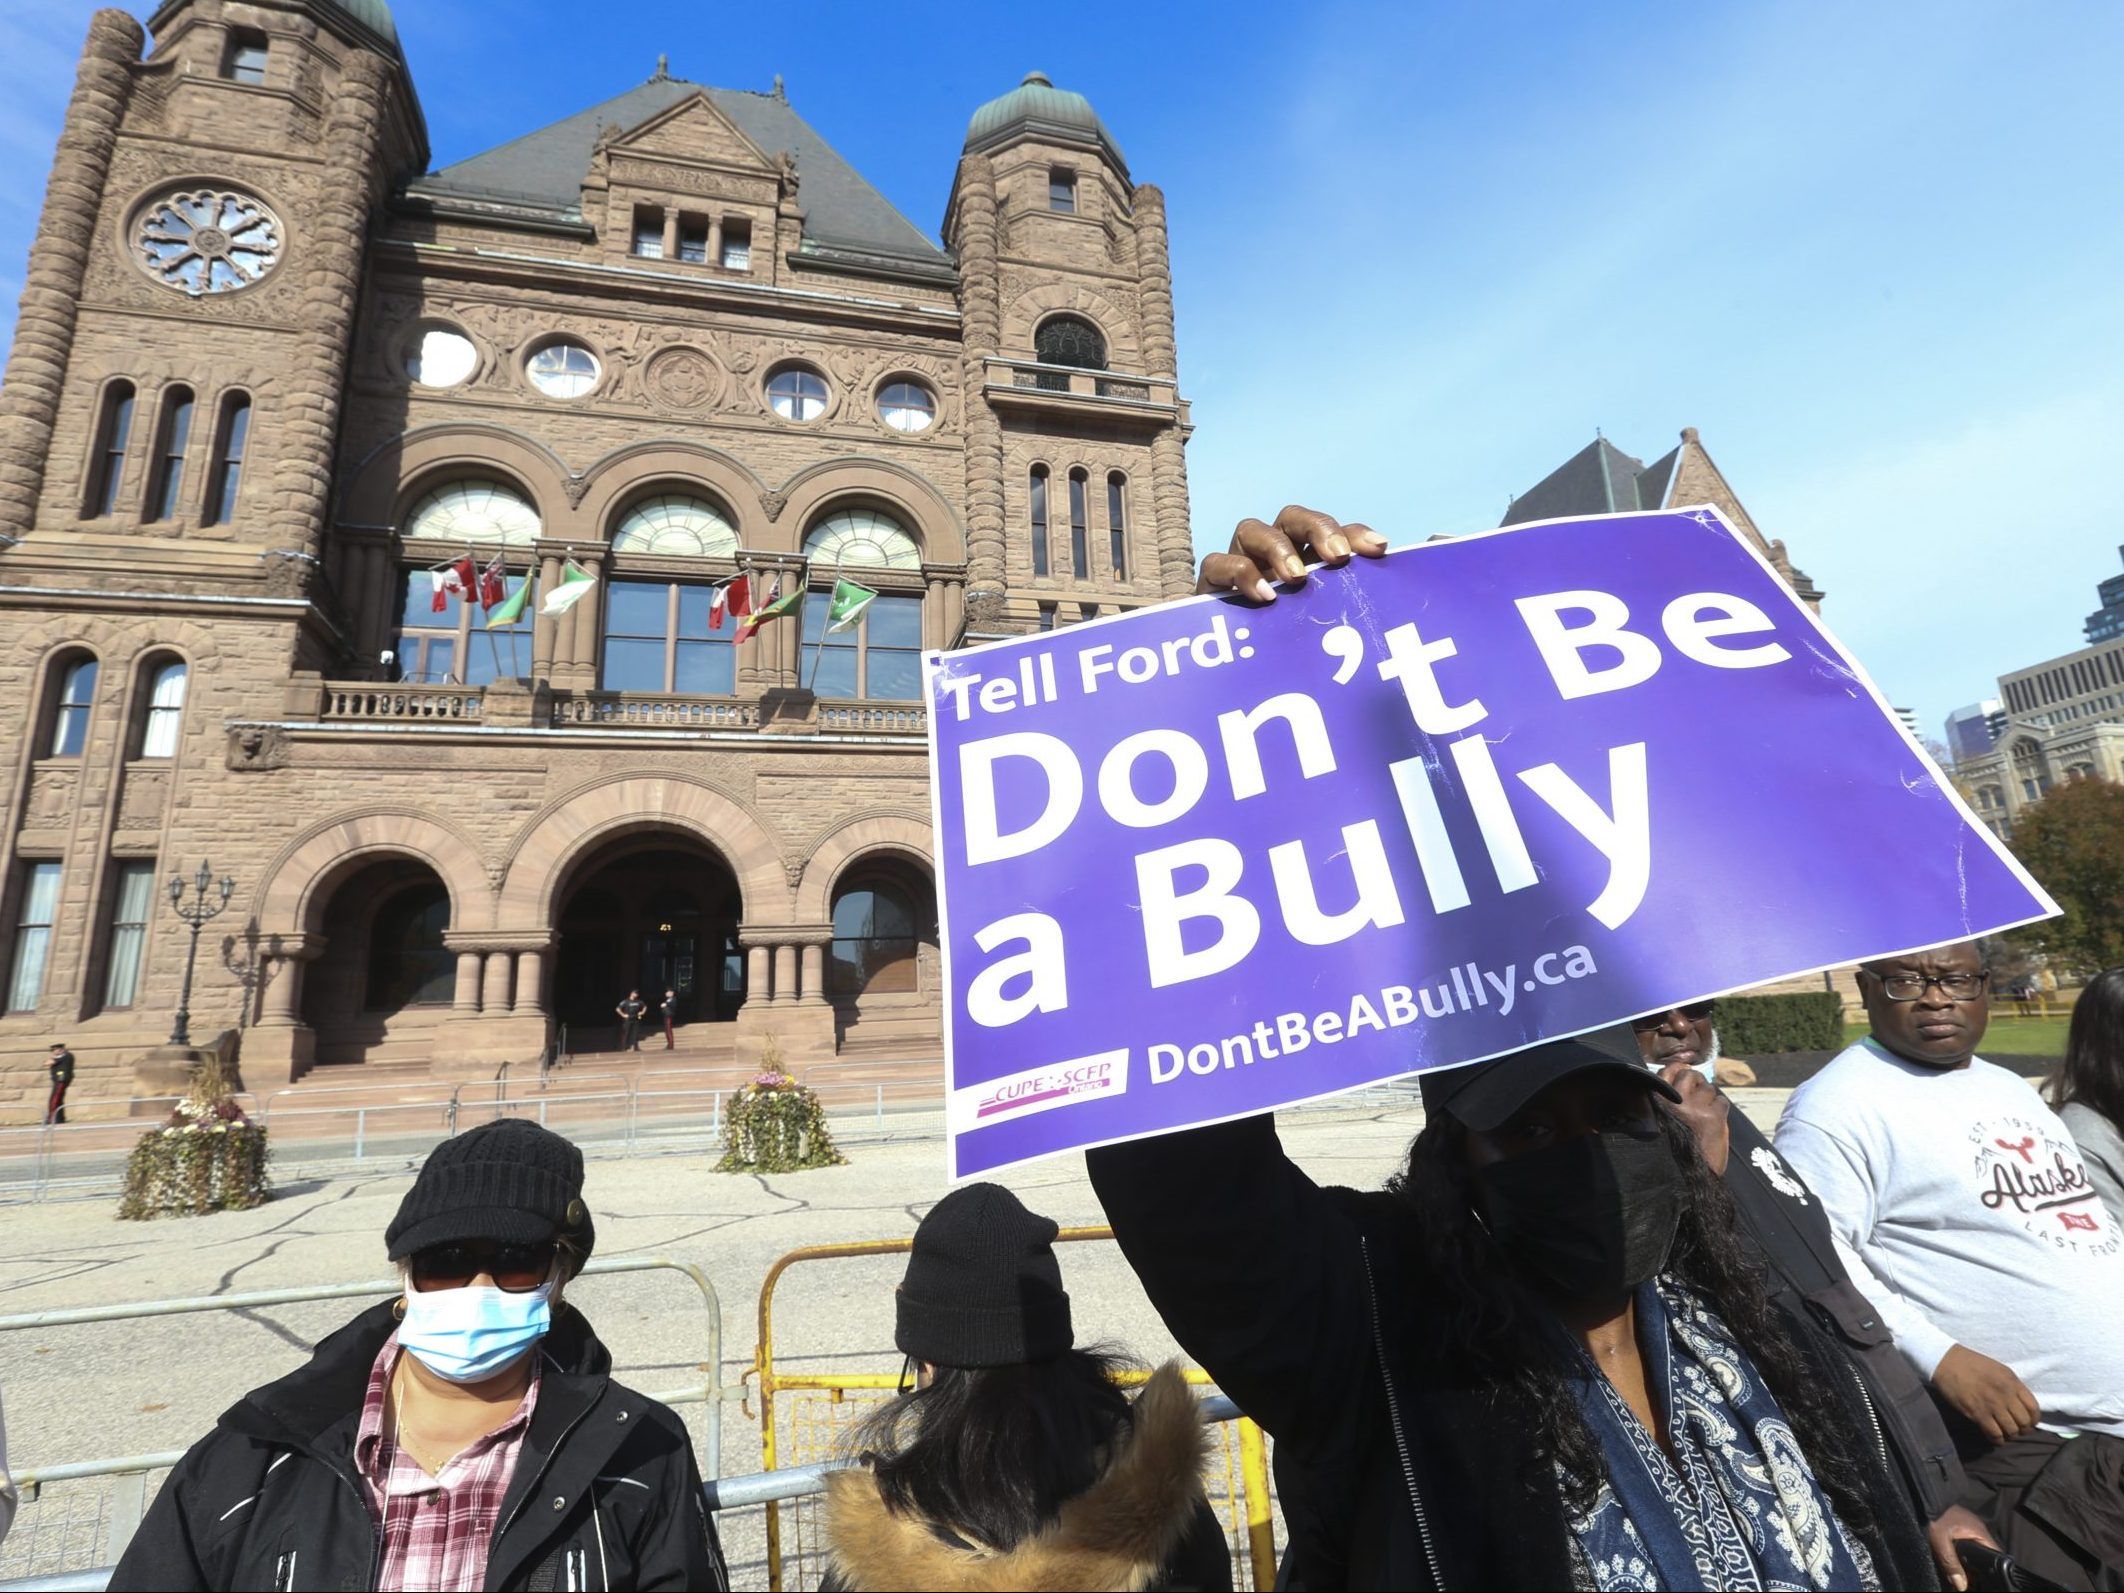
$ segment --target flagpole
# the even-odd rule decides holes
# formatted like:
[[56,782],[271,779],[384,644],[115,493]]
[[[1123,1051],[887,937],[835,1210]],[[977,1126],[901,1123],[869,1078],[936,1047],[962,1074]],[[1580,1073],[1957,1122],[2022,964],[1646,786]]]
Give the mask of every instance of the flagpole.
[[[484,566],[479,563],[477,550],[468,539],[468,554],[472,559],[475,571],[474,586],[474,597],[478,598],[484,578]],[[490,649],[490,656],[497,679],[501,676],[498,648],[490,627],[483,625]],[[506,557],[505,552],[502,556],[504,589],[506,595]],[[488,612],[482,603],[482,618],[484,622]],[[512,667],[514,657],[512,639]]]
[[[828,624],[831,619],[831,596],[829,596],[827,612],[821,619],[821,634],[815,652],[813,665],[805,687],[808,692],[815,688],[816,675],[822,659]],[[836,592],[838,588],[841,564],[838,554],[835,569]]]

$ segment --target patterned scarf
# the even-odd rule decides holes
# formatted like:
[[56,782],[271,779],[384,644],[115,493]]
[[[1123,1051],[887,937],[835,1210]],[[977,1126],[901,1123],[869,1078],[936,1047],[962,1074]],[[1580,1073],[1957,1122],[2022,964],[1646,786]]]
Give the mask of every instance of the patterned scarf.
[[1574,1340],[1574,1369],[1567,1378],[1606,1463],[1607,1475],[1590,1510],[1571,1519],[1580,1585],[1595,1589],[1877,1590],[1880,1586],[1868,1551],[1837,1519],[1782,1412],[1754,1365],[1718,1319],[1685,1287],[1663,1276],[1638,1288],[1635,1305],[1650,1392],[1666,1418],[1679,1469]]

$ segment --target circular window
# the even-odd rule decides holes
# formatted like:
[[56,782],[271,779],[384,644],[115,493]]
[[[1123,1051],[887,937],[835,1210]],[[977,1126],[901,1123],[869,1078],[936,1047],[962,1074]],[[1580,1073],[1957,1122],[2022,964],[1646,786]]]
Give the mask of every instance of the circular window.
[[903,569],[919,569],[921,561],[920,547],[912,535],[895,519],[881,511],[865,508],[840,510],[821,519],[806,536],[802,552],[817,564],[842,564]]
[[815,420],[824,414],[828,404],[828,390],[824,379],[815,372],[801,367],[788,367],[774,373],[767,382],[766,391],[773,412],[785,419],[803,422]]
[[498,543],[518,546],[536,541],[542,529],[537,510],[514,488],[489,478],[453,481],[426,494],[412,506],[404,521],[403,534],[407,540],[430,540],[454,543]]
[[878,403],[881,416],[889,427],[904,433],[916,433],[927,430],[935,422],[937,403],[935,397],[925,385],[909,380],[896,380],[885,385],[879,392]]
[[572,340],[558,340],[545,345],[532,355],[527,363],[526,372],[533,386],[548,396],[565,399],[579,398],[591,392],[597,385],[600,375],[599,361],[587,346]]
[[616,551],[682,555],[727,556],[736,553],[737,529],[719,508],[705,499],[688,495],[668,494],[647,498],[634,505],[618,523],[611,542]]
[[478,364],[478,351],[469,338],[451,327],[431,324],[418,330],[405,360],[406,374],[418,385],[433,388],[447,388],[459,385],[472,375]]
[[172,192],[145,207],[134,225],[131,238],[133,259],[152,279],[194,297],[245,288],[264,277],[280,260],[284,237],[277,216],[257,197],[234,189],[202,188]]

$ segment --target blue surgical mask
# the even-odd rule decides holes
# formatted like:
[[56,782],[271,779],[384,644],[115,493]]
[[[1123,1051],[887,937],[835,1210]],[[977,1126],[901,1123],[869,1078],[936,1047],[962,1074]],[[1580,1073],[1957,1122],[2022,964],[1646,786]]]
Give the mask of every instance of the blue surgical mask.
[[550,1329],[553,1284],[549,1282],[530,1292],[513,1293],[493,1287],[473,1286],[423,1292],[408,1288],[398,1336],[401,1346],[439,1377],[454,1383],[473,1383],[499,1374],[531,1350]]

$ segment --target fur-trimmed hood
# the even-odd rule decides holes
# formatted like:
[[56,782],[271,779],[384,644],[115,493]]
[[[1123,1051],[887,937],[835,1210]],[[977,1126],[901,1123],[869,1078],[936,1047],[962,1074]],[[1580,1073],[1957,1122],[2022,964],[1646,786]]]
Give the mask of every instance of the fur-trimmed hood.
[[888,1511],[868,1470],[839,1472],[829,1478],[825,1531],[832,1569],[842,1584],[855,1590],[932,1589],[944,1593],[999,1593],[1003,1590],[1141,1590],[1152,1586],[1187,1534],[1203,1499],[1201,1475],[1210,1444],[1195,1401],[1175,1363],[1155,1372],[1134,1403],[1130,1429],[1096,1482],[1063,1505],[1056,1521],[1004,1554],[957,1547],[939,1537],[928,1522]]

